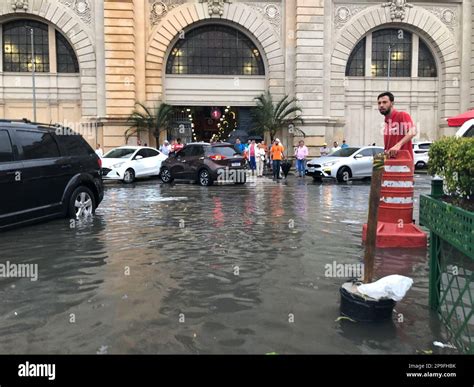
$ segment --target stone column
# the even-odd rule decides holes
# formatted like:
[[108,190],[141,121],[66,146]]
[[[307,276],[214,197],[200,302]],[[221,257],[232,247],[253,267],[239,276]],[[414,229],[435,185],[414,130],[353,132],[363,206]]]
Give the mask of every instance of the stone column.
[[[124,132],[130,127],[126,120],[133,110],[136,99],[135,88],[136,71],[135,66],[136,49],[135,44],[135,9],[133,0],[104,0],[104,26],[106,101],[106,111],[107,119],[103,127],[103,146],[105,152],[114,147],[124,145],[125,141]],[[136,138],[129,143],[136,144]]]
[[[473,27],[472,18],[474,15],[473,5],[472,0],[463,0],[462,6],[461,41],[461,64],[460,111],[462,112],[467,111],[469,107],[474,105],[474,93],[473,89],[474,85],[474,73],[470,72],[473,70],[472,60],[473,62],[472,51],[472,35],[474,34]],[[467,96],[471,93],[471,103],[469,103],[469,99]]]
[[323,114],[323,65],[324,59],[323,55],[324,49],[324,11],[323,0],[296,0],[296,65],[296,78],[295,86],[297,97],[301,100],[300,104],[304,109],[304,115],[309,118],[321,117]]
[[293,97],[295,93],[295,81],[296,35],[296,0],[286,0],[284,10],[284,34],[285,38],[283,39],[285,56],[285,93]]
[[[329,109],[324,106],[329,103],[330,71],[330,48],[325,48],[327,35],[324,31],[329,19],[325,14],[325,4],[325,0],[296,0],[296,57],[295,88],[296,96],[300,101],[299,103],[303,110],[303,118],[306,124],[302,128],[307,135],[306,140],[311,156],[319,154],[319,148],[323,142],[331,120],[327,116]],[[326,75],[327,81],[323,80]]]
[[[147,36],[146,31],[147,27],[146,18],[146,0],[134,0],[135,32],[135,94],[137,102],[146,103],[146,52]],[[156,145],[156,141],[152,133],[149,133],[147,137],[142,139],[142,142],[148,143],[148,145]],[[150,101],[150,105],[149,107],[153,109],[160,101]]]
[[135,78],[135,92],[137,101],[144,103],[146,102],[146,82],[145,71],[146,49],[146,10],[145,12],[146,7],[145,0],[134,0],[135,14]]
[[96,0],[95,9],[95,22],[96,42],[96,46],[97,90],[97,115],[99,119],[106,116],[106,97],[105,74],[105,53],[104,30],[104,0]]
[[49,57],[53,59],[49,62],[50,68],[50,73],[52,73],[56,74],[57,72],[57,63],[55,59],[57,56],[56,40],[56,36],[55,27],[51,25],[49,25],[48,29],[49,51]]

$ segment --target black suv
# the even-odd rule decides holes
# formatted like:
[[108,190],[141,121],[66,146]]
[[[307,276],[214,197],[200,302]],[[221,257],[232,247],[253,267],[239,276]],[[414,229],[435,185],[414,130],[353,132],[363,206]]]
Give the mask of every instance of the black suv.
[[63,217],[80,218],[92,214],[104,197],[101,175],[101,161],[94,151],[82,137],[67,128],[57,126],[0,120],[0,230],[54,217]]

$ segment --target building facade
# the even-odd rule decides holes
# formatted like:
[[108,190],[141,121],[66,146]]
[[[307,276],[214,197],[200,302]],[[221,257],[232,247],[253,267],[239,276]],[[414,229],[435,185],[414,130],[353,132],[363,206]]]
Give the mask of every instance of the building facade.
[[[305,124],[300,125],[314,154],[322,143],[345,140],[352,145],[382,144],[382,119],[376,108],[376,96],[387,89],[395,93],[397,108],[409,111],[419,129],[419,139],[432,140],[455,131],[447,127],[446,118],[474,107],[474,9],[472,0],[410,1],[285,0],[281,1],[177,0],[3,0],[0,4],[0,38],[3,52],[0,61],[0,118],[33,118],[33,83],[31,54],[34,50],[37,122],[62,122],[80,131],[92,145],[100,142],[106,149],[125,144],[124,132],[131,126],[126,120],[138,101],[151,108],[163,102],[176,106],[178,112],[168,136],[207,140],[232,130],[251,129],[250,109],[256,104],[254,98],[269,89],[276,101],[286,95],[297,96]],[[141,142],[155,144],[154,136],[142,134]],[[280,135],[292,142],[291,128]]]

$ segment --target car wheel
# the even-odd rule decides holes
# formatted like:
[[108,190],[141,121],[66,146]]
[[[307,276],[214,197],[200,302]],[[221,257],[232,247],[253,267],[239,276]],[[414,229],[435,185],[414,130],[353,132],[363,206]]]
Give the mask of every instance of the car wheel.
[[96,208],[94,195],[90,189],[84,186],[80,186],[74,190],[69,200],[69,209],[68,214],[70,218],[79,219],[83,219],[88,217],[94,214]]
[[213,181],[209,173],[206,169],[202,169],[199,173],[198,177],[198,181],[201,186],[209,186],[213,184]]
[[426,167],[426,164],[422,161],[420,161],[416,163],[415,168],[418,169],[422,169]]
[[171,183],[173,180],[171,173],[171,172],[168,167],[164,167],[161,171],[160,173],[160,177],[164,184],[165,183]]
[[337,173],[337,181],[340,182],[348,182],[351,177],[351,172],[350,168],[346,167],[343,167],[339,169]]
[[124,174],[123,182],[127,184],[133,183],[135,179],[135,173],[133,169],[130,168],[126,170]]

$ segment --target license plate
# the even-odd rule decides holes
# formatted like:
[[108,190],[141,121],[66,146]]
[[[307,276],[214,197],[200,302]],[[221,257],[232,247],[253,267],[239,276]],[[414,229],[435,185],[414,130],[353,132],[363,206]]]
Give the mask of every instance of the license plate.
[[236,167],[241,165],[240,162],[233,162],[231,165],[231,166]]
[[309,168],[308,167],[308,172],[311,172],[309,173],[315,172],[316,169],[313,167]]

